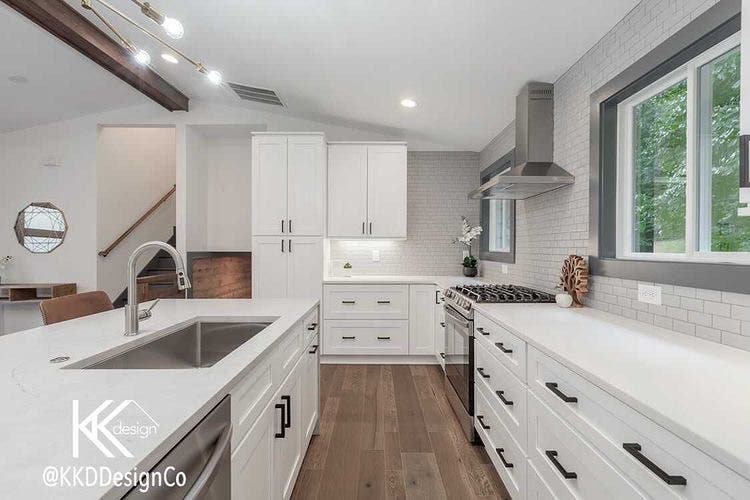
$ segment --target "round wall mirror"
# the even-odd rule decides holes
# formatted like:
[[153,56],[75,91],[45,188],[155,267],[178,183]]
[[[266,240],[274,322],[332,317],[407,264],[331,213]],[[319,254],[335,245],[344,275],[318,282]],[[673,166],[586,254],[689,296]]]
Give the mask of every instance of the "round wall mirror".
[[67,223],[63,212],[50,202],[36,202],[30,204],[18,213],[15,228],[18,242],[25,248],[33,253],[50,253],[63,243],[67,230]]

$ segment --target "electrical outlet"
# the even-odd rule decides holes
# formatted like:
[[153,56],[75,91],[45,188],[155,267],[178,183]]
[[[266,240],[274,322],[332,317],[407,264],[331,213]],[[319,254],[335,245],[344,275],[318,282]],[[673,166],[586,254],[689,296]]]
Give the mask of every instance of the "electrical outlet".
[[661,294],[662,288],[659,286],[639,284],[638,287],[638,301],[650,304],[661,305]]
[[501,273],[504,274],[508,274],[508,266],[504,264],[502,265],[501,266]]
[[372,250],[372,261],[375,262],[379,262],[380,260],[380,251],[378,250]]

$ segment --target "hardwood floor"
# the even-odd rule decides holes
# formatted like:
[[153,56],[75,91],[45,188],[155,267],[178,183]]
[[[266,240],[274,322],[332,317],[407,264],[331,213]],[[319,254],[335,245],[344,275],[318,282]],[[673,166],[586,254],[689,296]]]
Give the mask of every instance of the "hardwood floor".
[[444,393],[442,370],[436,366],[371,365],[321,365],[321,412],[320,435],[313,437],[294,489],[292,499],[465,499],[469,498],[510,499],[482,446],[471,446],[465,438]]

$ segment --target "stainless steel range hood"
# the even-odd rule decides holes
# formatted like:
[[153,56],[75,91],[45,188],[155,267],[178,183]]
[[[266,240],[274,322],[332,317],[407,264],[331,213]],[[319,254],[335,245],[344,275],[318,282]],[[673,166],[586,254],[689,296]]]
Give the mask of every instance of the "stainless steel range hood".
[[575,177],[553,162],[553,130],[554,94],[553,85],[548,83],[532,82],[525,86],[516,99],[516,115],[515,124],[516,136],[514,166],[495,175],[469,194],[470,199],[524,199],[563,187],[574,183]]

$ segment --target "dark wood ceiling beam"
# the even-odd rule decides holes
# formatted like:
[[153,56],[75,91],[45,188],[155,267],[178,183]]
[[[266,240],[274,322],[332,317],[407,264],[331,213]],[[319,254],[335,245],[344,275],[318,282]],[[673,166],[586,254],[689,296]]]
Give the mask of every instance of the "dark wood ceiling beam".
[[130,52],[63,0],[0,0],[5,3],[113,74],[170,111],[188,111],[189,98],[148,67],[139,65],[134,61]]

